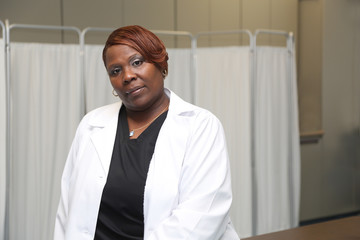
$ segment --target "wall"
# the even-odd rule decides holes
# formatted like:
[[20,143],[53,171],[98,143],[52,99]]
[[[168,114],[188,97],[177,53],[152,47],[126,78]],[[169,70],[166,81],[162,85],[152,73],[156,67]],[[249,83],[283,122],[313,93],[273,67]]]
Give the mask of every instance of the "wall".
[[358,66],[360,65],[360,2],[355,0],[339,1],[334,1],[328,0],[324,2],[324,29],[323,34],[325,40],[323,47],[323,112],[323,122],[325,134],[323,142],[323,156],[324,166],[323,170],[324,174],[323,199],[332,199],[332,201],[325,201],[322,207],[325,215],[349,212],[360,209],[360,139],[359,130],[360,124],[359,120],[360,112],[360,74]]
[[[252,31],[259,28],[268,29],[275,29],[294,32],[297,37],[297,0],[272,0],[268,1],[260,0],[199,0],[195,1],[189,0],[154,0],[150,1],[136,0],[129,1],[123,0],[90,1],[82,0],[34,0],[30,1],[20,0],[2,0],[0,4],[0,20],[10,19],[10,23],[24,23],[31,24],[75,26],[81,29],[88,27],[104,27],[115,28],[123,25],[138,24],[154,30],[173,30],[188,31],[194,34],[201,31],[211,31],[239,29],[248,29]],[[16,30],[11,36],[14,41],[62,41],[66,42],[75,41],[73,36],[66,32],[63,37],[59,31],[51,33],[36,31],[32,35],[29,31],[23,34]],[[232,37],[216,37],[201,39],[205,45],[215,45],[220,43],[231,44],[239,44],[243,39],[238,36]],[[169,40],[167,46],[172,47],[177,43],[180,47],[186,43],[182,40],[176,41]],[[263,41],[276,43],[279,39],[266,37]]]
[[316,0],[301,0],[299,6],[299,24],[298,59],[298,79],[299,101],[300,123],[300,128],[304,136],[322,130],[322,120],[321,115],[322,103],[321,99],[322,77],[322,31],[323,27],[322,14],[323,5],[322,1]]
[[[360,2],[355,0],[338,1],[334,0],[318,0],[316,1],[302,1],[300,9],[307,12],[308,19],[302,19],[300,24],[311,25],[312,33],[310,29],[307,33],[313,37],[312,43],[308,38],[307,44],[320,47],[303,59],[304,65],[300,69],[308,68],[307,75],[304,74],[302,84],[307,82],[308,86],[303,87],[316,92],[321,84],[321,92],[313,101],[310,96],[303,97],[303,101],[307,100],[309,106],[314,101],[313,111],[320,111],[319,128],[325,132],[318,142],[303,144],[301,153],[302,157],[302,172],[301,220],[308,220],[350,213],[360,211],[360,136],[359,131],[360,123],[359,119],[360,113],[360,73],[358,67],[360,63]],[[320,97],[321,107],[317,106]]]
[[[300,129],[306,133],[310,133],[312,139],[312,133],[316,132],[323,131],[322,120],[322,58],[323,5],[323,0],[302,0],[299,4],[299,38],[298,69],[298,81]],[[324,216],[321,209],[323,199],[321,194],[322,184],[322,153],[321,142],[316,141],[301,144],[301,185],[300,220],[310,220],[319,218]]]

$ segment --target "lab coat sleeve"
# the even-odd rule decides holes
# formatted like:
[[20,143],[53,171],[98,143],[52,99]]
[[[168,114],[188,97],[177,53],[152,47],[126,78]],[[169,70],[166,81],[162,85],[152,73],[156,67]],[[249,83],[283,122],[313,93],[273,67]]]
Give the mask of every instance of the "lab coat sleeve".
[[197,118],[190,131],[190,135],[181,172],[179,187],[179,202],[176,208],[172,211],[171,215],[162,222],[149,236],[148,240],[179,239],[194,239],[201,240],[220,239],[227,229],[229,222],[229,209],[231,205],[232,197],[231,189],[230,170],[225,138],[222,126],[218,119],[208,112],[204,112],[205,116],[200,114]]
[[68,209],[68,204],[69,182],[69,178],[72,167],[71,160],[72,156],[74,153],[74,143],[73,143],[67,159],[65,165],[61,181],[61,194],[57,212],[55,222],[54,236],[54,240],[61,240],[65,239],[65,234],[66,224]]

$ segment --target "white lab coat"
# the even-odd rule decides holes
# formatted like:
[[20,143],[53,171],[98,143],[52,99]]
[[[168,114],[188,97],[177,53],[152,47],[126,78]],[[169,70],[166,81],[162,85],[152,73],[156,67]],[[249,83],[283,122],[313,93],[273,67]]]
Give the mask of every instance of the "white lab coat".
[[[239,239],[231,224],[229,216],[229,209],[232,201],[230,171],[225,139],[222,127],[217,118],[209,112],[186,102],[165,88],[166,95],[170,96],[170,104],[168,114],[159,133],[154,152],[149,168],[144,195],[144,240],[224,239],[229,240]],[[99,108],[87,114],[80,123],[65,165],[61,185],[61,196],[56,218],[54,240],[93,240],[95,231],[99,207],[111,160],[118,119],[118,113],[121,106],[120,102]]]

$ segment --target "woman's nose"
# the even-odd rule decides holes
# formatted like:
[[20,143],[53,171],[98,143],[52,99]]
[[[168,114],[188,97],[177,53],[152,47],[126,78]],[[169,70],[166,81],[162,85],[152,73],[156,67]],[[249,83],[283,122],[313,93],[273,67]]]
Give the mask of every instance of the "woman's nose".
[[125,70],[124,68],[124,83],[130,83],[131,81],[136,79],[136,75],[134,71],[130,68],[126,68]]

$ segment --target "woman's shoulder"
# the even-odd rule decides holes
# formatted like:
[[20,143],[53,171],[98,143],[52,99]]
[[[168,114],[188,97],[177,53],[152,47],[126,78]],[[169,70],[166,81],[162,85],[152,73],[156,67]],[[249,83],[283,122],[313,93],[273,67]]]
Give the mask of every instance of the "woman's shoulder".
[[181,117],[182,118],[186,118],[189,125],[200,125],[205,123],[209,123],[211,122],[216,124],[217,125],[221,125],[221,123],[217,116],[209,110],[197,105],[188,102],[182,99],[178,96],[172,92],[171,93],[171,101],[173,101],[170,105],[170,110],[172,110],[174,114]]
[[102,106],[91,110],[87,113],[86,113],[85,117],[101,114],[105,112],[112,112],[114,110],[119,110],[119,108],[121,105],[121,101],[119,101],[114,103],[113,103]]
[[186,101],[179,96],[173,92],[171,90],[170,104],[170,108],[171,108],[178,114],[188,116],[199,116],[199,115],[203,117],[216,117],[212,112],[202,107]]
[[102,126],[109,120],[113,118],[118,116],[118,113],[121,106],[121,101],[102,106],[92,110],[85,114],[80,123],[80,126],[88,125],[96,127],[97,126],[101,127]]

